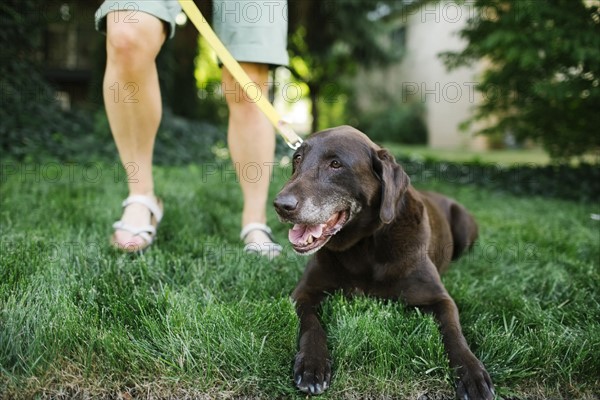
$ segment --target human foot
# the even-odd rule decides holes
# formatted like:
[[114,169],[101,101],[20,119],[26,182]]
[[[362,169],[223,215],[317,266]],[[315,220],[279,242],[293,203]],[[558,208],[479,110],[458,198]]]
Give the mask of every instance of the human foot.
[[259,223],[250,223],[244,226],[240,234],[240,238],[244,241],[245,245],[244,250],[247,253],[255,253],[267,257],[270,261],[282,253],[282,247],[274,241],[271,230],[267,225]]
[[125,200],[122,205],[124,209],[122,219],[112,224],[115,231],[111,239],[112,245],[117,249],[132,253],[141,251],[147,248],[153,241],[156,235],[156,229],[159,223],[162,218],[163,210],[162,202],[156,196],[132,195]]

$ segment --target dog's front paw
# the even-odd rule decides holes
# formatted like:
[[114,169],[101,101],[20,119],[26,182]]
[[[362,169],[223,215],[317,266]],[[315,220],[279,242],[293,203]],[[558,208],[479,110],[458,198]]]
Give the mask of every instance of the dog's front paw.
[[303,352],[299,352],[295,357],[294,368],[294,382],[300,391],[314,395],[322,394],[329,386],[331,377],[331,363],[327,355],[323,356],[315,355],[309,355]]
[[474,366],[469,368],[463,367],[459,369],[459,380],[457,386],[457,395],[459,400],[489,400],[494,399],[495,394],[493,385],[490,377],[483,365],[477,360]]

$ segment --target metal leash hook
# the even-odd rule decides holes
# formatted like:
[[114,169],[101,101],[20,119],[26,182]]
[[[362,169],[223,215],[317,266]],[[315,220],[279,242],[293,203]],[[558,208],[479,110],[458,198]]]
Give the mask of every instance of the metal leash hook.
[[286,143],[292,150],[296,150],[302,145],[303,141],[293,130],[289,124],[283,120],[279,120],[277,127],[276,127],[280,134],[284,139]]
[[[251,87],[255,87],[256,85],[229,52],[215,33],[192,0],[178,0],[183,10],[191,21],[215,52],[223,64],[241,86],[248,98],[253,98],[247,91]],[[265,96],[260,96],[256,103],[259,108],[266,116],[279,133],[284,139],[290,148],[296,150],[302,143],[302,139],[297,135],[289,124],[283,121],[271,103],[267,100]]]

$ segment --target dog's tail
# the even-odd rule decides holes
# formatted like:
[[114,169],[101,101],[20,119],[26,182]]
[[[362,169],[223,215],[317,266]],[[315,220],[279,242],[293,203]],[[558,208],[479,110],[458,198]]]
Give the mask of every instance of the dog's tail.
[[453,249],[452,260],[456,260],[473,246],[478,236],[478,227],[472,215],[461,205],[455,202],[450,207],[450,224],[453,241]]

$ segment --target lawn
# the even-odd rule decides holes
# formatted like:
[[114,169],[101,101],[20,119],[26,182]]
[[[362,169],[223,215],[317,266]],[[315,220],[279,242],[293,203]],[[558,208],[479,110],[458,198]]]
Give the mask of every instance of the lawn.
[[[286,244],[284,255],[273,262],[242,254],[239,238],[240,191],[230,168],[216,164],[156,168],[157,189],[167,204],[157,243],[142,256],[126,256],[108,248],[111,223],[120,215],[119,202],[125,195],[124,178],[116,166],[105,164],[74,165],[54,163],[39,165],[3,164],[0,198],[0,398],[60,397],[69,398],[304,398],[293,386],[291,372],[298,326],[289,296],[307,260],[293,254],[286,242],[287,230],[270,209],[269,221],[279,241]],[[600,222],[589,217],[600,212],[598,205],[539,198],[514,197],[506,194],[444,182],[420,182],[421,187],[442,191],[464,203],[479,220],[481,236],[473,252],[454,264],[443,280],[459,307],[465,335],[475,354],[485,363],[501,398],[538,399],[599,399],[600,384]],[[453,381],[434,320],[409,308],[366,298],[348,300],[337,294],[323,305],[323,313],[334,363],[333,384],[323,399],[395,398],[400,399],[449,399],[454,397]],[[275,169],[272,195],[283,185],[289,169]]]

